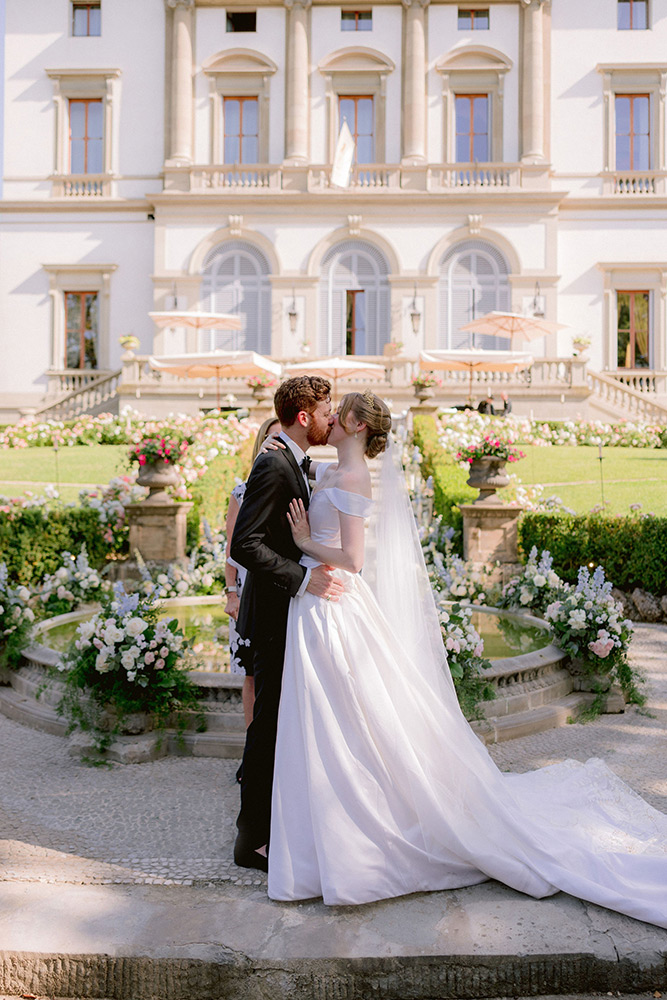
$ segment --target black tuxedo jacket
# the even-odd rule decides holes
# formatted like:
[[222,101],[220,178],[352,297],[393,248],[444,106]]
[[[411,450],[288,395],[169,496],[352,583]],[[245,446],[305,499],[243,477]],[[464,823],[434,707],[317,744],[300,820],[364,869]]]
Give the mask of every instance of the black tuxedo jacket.
[[309,498],[303,474],[290,448],[286,447],[260,454],[253,465],[233,533],[230,550],[232,558],[247,569],[248,573],[242,592],[237,627],[242,636],[252,639],[256,627],[268,635],[285,628],[290,598],[298,592],[305,575],[305,568],[298,564],[302,553],[293,540],[286,514],[291,500],[301,497],[307,509]]

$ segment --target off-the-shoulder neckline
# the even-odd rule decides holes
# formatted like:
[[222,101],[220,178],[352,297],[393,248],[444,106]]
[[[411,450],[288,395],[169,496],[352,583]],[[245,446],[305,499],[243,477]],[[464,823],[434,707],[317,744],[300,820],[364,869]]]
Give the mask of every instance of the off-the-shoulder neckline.
[[362,494],[357,493],[353,491],[346,490],[336,486],[331,486],[329,487],[319,487],[312,491],[311,500],[317,493],[336,490],[336,491],[360,498],[370,503],[374,502],[372,497],[368,497]]

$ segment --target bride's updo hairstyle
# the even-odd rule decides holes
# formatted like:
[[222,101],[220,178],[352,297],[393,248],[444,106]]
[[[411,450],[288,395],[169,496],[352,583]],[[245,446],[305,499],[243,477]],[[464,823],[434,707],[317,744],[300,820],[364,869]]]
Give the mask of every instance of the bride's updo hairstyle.
[[338,411],[340,425],[344,427],[350,411],[356,419],[366,424],[367,436],[365,455],[371,459],[382,453],[386,449],[389,435],[392,425],[391,414],[385,402],[369,390],[362,393],[347,393],[341,400]]

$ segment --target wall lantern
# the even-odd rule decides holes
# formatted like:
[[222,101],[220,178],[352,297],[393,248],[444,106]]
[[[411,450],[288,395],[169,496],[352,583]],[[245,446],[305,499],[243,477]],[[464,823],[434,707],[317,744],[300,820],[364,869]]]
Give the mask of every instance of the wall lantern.
[[421,320],[421,313],[417,306],[416,299],[416,283],[414,286],[413,299],[410,312],[410,316],[413,332],[415,335],[419,335]]
[[298,320],[298,313],[295,298],[295,291],[293,287],[292,294],[292,302],[287,314],[288,316],[290,331],[292,334],[296,333]]
[[531,306],[532,315],[536,318],[544,318],[545,314],[544,310],[543,297],[542,298],[539,282],[536,282],[534,295]]

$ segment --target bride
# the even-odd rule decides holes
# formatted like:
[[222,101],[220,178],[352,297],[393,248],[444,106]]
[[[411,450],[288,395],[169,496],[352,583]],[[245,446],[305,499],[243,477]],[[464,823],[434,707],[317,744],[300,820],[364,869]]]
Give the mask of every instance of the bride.
[[[390,414],[384,402],[368,391],[343,397],[328,440],[338,451],[338,465],[319,465],[308,516],[299,500],[292,502],[288,518],[304,564],[335,566],[345,589],[338,604],[307,594],[291,601],[277,738],[269,858],[269,896],[278,901],[322,896],[326,904],[357,904],[411,893],[469,886],[493,878],[535,898],[562,891],[667,928],[667,817],[650,807],[598,760],[568,761],[526,774],[501,774],[461,713],[447,666],[436,610],[403,477],[392,456]],[[382,454],[378,497],[371,500],[371,478],[365,459]]]

